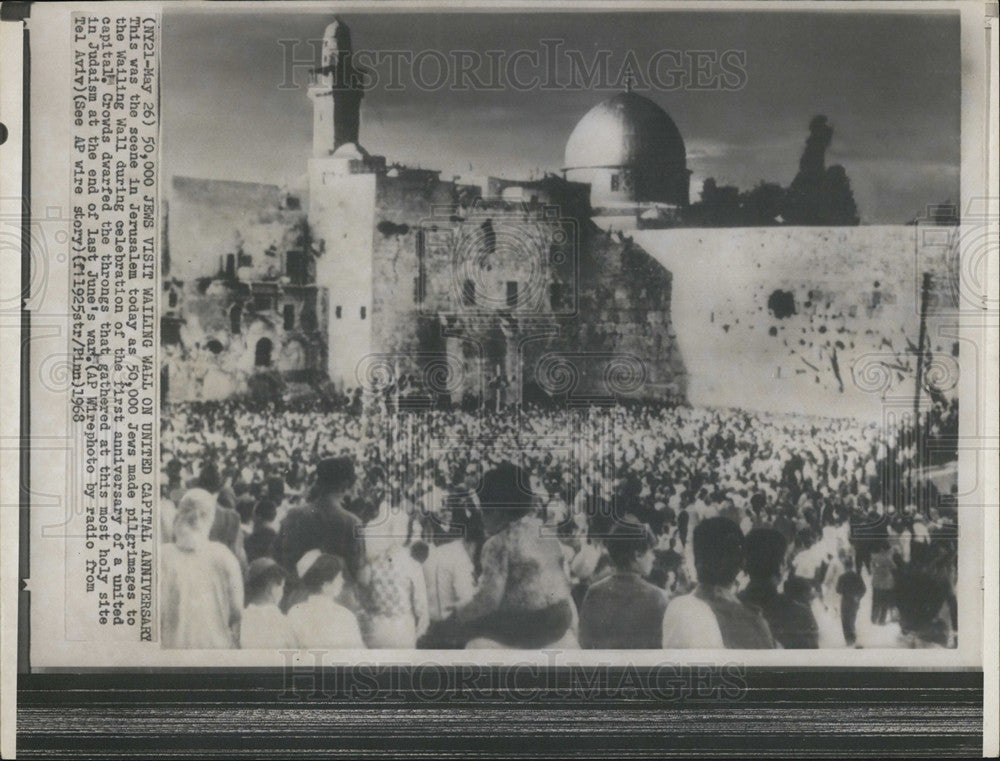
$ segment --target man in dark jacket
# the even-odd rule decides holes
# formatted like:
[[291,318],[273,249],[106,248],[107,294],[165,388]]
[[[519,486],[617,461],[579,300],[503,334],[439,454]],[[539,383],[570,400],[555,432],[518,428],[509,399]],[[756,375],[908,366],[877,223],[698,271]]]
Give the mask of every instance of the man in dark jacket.
[[[309,503],[288,513],[281,524],[278,541],[279,561],[295,579],[297,561],[309,550],[318,549],[324,553],[338,556],[344,561],[347,576],[353,579],[361,567],[364,557],[364,541],[361,530],[362,522],[357,516],[345,509],[345,501],[351,496],[356,480],[353,463],[346,457],[324,459],[317,465],[316,478]],[[290,592],[286,597],[286,603],[292,603]]]
[[787,544],[782,532],[769,528],[753,529],[746,537],[746,570],[750,578],[749,585],[738,595],[742,602],[759,610],[767,622],[774,637],[784,649],[818,649],[818,625],[811,611],[807,606],[797,603],[778,591]]
[[655,538],[645,524],[623,521],[615,524],[606,542],[614,573],[590,586],[583,601],[579,619],[580,643],[583,648],[610,649],[657,649],[661,647],[663,618],[669,598],[663,590],[645,581],[653,566]]
[[853,647],[857,641],[856,620],[861,600],[867,591],[866,585],[861,575],[856,571],[853,557],[848,557],[847,568],[837,581],[836,591],[841,597],[840,609],[842,626],[845,642],[849,647]]

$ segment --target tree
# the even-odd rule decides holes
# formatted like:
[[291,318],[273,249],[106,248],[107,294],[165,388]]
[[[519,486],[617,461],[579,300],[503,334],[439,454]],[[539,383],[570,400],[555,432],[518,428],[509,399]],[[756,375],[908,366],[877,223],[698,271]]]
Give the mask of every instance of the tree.
[[707,227],[724,227],[735,226],[739,224],[740,193],[737,187],[729,185],[725,186],[719,186],[714,178],[707,178],[703,184],[700,201],[692,205],[689,217],[694,224]]
[[859,225],[859,219],[856,204],[846,171],[842,165],[834,165],[827,169],[825,175],[823,189],[827,205],[825,211],[821,209],[820,220],[819,224],[840,225]]
[[785,204],[786,190],[778,184],[761,181],[754,188],[741,194],[740,199],[742,221],[745,226],[764,226],[777,225]]
[[787,223],[799,225],[858,225],[859,221],[856,204],[846,172],[840,164],[825,168],[825,153],[832,141],[833,129],[825,116],[819,115],[813,118],[809,126],[810,133],[800,160],[799,171],[788,190],[782,215]]

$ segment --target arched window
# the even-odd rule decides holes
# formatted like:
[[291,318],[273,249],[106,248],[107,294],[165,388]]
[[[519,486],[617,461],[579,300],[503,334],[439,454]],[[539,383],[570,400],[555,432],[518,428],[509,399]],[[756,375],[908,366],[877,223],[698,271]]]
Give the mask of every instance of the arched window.
[[235,335],[239,335],[241,331],[241,326],[242,306],[239,304],[234,304],[230,311],[230,325],[231,333]]
[[367,315],[367,310],[365,306],[361,306],[360,309],[360,318],[361,320],[365,320]]
[[271,340],[265,337],[260,339],[257,343],[255,349],[255,366],[260,367],[269,367],[271,364],[271,358],[273,346]]
[[466,306],[471,306],[475,305],[476,299],[476,290],[475,283],[470,279],[466,279],[463,284],[462,291],[462,303]]
[[171,289],[168,294],[168,307],[172,308],[176,307],[178,302],[178,297],[176,291]]
[[518,285],[517,281],[508,281],[506,284],[506,303],[509,308],[514,309],[518,304]]

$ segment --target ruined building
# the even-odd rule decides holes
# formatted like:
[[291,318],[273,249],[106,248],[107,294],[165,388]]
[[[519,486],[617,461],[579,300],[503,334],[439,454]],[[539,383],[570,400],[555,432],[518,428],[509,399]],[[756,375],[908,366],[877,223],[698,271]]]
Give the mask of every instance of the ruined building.
[[290,384],[308,385],[325,376],[327,291],[315,281],[315,257],[321,252],[311,238],[306,217],[297,198],[269,185],[174,177],[164,222],[166,243],[162,269],[161,320],[161,389],[165,400],[218,399],[241,393],[273,393]]
[[403,389],[418,404],[477,404],[554,399],[585,404],[619,398],[684,397],[686,379],[670,317],[672,275],[627,237],[602,230],[591,221],[594,205],[687,204],[687,174],[683,142],[673,122],[653,103],[628,91],[589,112],[569,140],[565,173],[524,182],[492,178],[477,186],[441,179],[439,172],[393,165],[361,146],[360,109],[364,93],[353,84],[348,27],[336,20],[325,30],[322,65],[313,73],[308,92],[314,108],[312,157],[308,160],[308,192],[301,198],[272,186],[175,178],[167,225],[167,255],[164,262],[163,375],[166,399],[201,399],[272,390],[286,393],[301,384],[328,382],[340,389]]

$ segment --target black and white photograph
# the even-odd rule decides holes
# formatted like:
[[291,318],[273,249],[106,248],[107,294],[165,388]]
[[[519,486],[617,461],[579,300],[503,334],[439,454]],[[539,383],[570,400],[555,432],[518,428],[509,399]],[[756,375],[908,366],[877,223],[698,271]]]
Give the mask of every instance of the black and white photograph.
[[870,17],[857,14],[534,14],[512,22],[508,15],[280,15],[182,13],[164,15],[162,88],[164,192],[160,353],[161,636],[166,648],[690,649],[954,648],[958,639],[958,339],[955,321],[960,158],[959,20],[956,14]]
[[408,756],[917,755],[996,755],[998,744],[1000,317],[997,7],[972,0],[698,2],[694,0],[345,0],[330,2],[166,2],[7,2],[0,6],[0,751],[2,756]]

